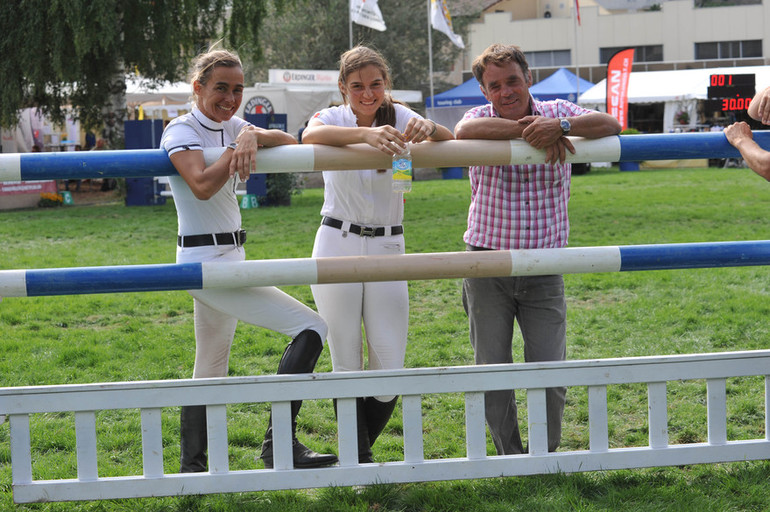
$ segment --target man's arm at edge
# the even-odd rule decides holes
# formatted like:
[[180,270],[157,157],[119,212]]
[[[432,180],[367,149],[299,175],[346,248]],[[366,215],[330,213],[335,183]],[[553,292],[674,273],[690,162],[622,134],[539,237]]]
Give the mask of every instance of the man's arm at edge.
[[507,140],[521,137],[523,130],[526,126],[514,121],[498,117],[482,117],[462,120],[455,127],[455,137],[458,139],[476,139],[499,140]]
[[571,124],[570,136],[575,136],[593,139],[620,134],[621,126],[617,119],[608,114],[599,112],[592,112],[578,116],[567,118]]

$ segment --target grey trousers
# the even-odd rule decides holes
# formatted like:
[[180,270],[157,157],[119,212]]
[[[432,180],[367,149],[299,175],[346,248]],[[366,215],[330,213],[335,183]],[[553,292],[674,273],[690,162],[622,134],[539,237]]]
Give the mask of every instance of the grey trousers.
[[[566,360],[566,305],[562,275],[463,279],[463,304],[469,317],[470,339],[474,351],[476,364],[512,363],[512,342],[514,321],[517,321],[524,341],[524,357],[526,362]],[[524,452],[519,430],[515,393],[513,389],[485,392],[485,410],[486,420],[498,454],[516,454]],[[566,396],[566,387],[546,388],[548,451],[555,451],[560,443],[562,418]]]

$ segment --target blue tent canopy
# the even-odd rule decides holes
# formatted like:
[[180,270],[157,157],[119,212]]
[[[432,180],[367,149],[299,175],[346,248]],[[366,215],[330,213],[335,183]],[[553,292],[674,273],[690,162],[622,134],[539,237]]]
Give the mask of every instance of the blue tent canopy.
[[[437,108],[454,107],[466,107],[466,109],[476,106],[486,104],[487,102],[480,89],[479,84],[475,78],[471,79],[456,87],[441,93],[433,96],[434,100],[434,105]],[[427,108],[431,108],[431,96],[424,101]]]
[[[530,87],[530,92],[532,96],[541,101],[557,99],[565,99],[575,103],[577,99],[577,84],[578,77],[574,74],[565,68],[561,68],[547,78]],[[586,91],[595,85],[585,79],[579,78],[579,89],[581,93]]]

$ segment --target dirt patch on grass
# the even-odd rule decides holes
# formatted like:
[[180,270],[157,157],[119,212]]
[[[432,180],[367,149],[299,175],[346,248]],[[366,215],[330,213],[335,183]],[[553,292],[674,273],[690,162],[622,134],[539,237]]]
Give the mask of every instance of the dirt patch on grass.
[[75,206],[123,202],[123,198],[116,189],[106,190],[102,190],[104,184],[102,179],[87,179],[83,180],[58,180],[59,192],[68,190],[72,196],[73,202]]

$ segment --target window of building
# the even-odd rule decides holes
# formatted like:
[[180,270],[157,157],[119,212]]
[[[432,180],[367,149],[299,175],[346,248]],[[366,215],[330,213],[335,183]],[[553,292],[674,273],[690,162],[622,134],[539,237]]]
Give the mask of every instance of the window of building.
[[[663,45],[649,45],[647,46],[638,46],[634,47],[634,62],[663,62]],[[600,48],[600,63],[604,64],[608,63],[610,58],[619,51],[630,48],[625,46],[623,47],[614,47]]]
[[715,42],[710,43],[695,43],[695,59],[705,60],[706,59],[719,59],[719,44]]
[[743,41],[741,44],[743,57],[763,57],[762,46],[762,40],[750,40],[748,41]]
[[711,42],[695,43],[695,60],[701,60],[730,59],[758,57],[762,57],[762,40],[748,40],[746,41],[731,41]]
[[762,3],[762,0],[694,0],[694,7],[697,8],[722,7],[742,5],[758,5]]
[[557,67],[566,66],[571,64],[571,54],[570,50],[555,50],[551,51],[543,51],[525,52],[525,55],[530,67]]

